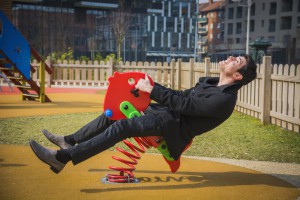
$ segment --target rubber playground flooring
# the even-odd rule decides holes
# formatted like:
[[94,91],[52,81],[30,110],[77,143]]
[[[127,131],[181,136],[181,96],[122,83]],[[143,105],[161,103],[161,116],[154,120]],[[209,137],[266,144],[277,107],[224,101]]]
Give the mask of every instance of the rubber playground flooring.
[[[112,184],[101,184],[101,179],[109,173],[115,173],[107,166],[123,166],[111,158],[112,154],[120,157],[120,153],[113,151],[106,151],[74,167],[70,162],[60,174],[54,174],[47,165],[37,159],[29,146],[5,145],[0,145],[0,200],[7,200],[20,199],[24,200],[59,199],[63,200],[74,199],[96,200],[103,199],[162,199],[166,200],[171,199],[229,199],[236,200],[247,199],[294,200],[300,196],[300,191],[290,184],[272,176],[248,169],[232,165],[209,161],[199,160],[188,158],[182,158],[179,171],[173,174],[169,170],[161,155],[153,154],[143,154],[136,168],[135,177],[139,179],[140,183]],[[99,111],[101,108],[104,95],[92,90],[64,90],[54,89],[46,91],[53,103],[41,104],[37,102],[21,101],[20,95],[16,92],[6,93],[0,93],[0,118],[23,116],[44,115]]]

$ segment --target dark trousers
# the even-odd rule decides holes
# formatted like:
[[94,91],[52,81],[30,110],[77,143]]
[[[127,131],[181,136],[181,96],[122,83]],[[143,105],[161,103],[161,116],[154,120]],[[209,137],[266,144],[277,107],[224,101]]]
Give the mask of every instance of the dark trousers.
[[127,138],[134,137],[161,136],[162,134],[162,129],[159,121],[156,115],[152,113],[150,113],[139,117],[135,117],[130,119],[124,119],[116,121],[111,120],[103,114],[98,117],[94,120],[89,123],[73,134],[65,137],[76,142],[78,144],[67,150],[72,159],[73,164],[77,164],[107,149],[113,146],[117,143]]

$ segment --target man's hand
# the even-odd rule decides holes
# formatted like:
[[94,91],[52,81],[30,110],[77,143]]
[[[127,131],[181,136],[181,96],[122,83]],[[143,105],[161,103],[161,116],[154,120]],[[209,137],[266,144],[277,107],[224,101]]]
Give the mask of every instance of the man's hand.
[[151,86],[147,73],[145,76],[145,79],[140,79],[136,85],[135,84],[135,88],[141,91],[151,93],[151,92],[153,88],[152,84]]

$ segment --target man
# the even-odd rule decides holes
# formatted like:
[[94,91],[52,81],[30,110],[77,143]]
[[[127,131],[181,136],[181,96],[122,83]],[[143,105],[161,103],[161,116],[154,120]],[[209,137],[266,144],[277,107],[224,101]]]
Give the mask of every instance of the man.
[[60,147],[60,150],[52,150],[43,147],[33,140],[30,141],[31,148],[39,159],[49,165],[51,170],[58,174],[70,160],[75,165],[113,146],[120,141],[132,137],[162,136],[165,140],[172,157],[177,160],[185,148],[195,136],[200,135],[216,127],[229,118],[233,111],[236,103],[237,93],[242,86],[247,84],[256,78],[256,64],[249,55],[236,57],[230,56],[227,60],[219,62],[220,74],[219,78],[204,77],[199,79],[199,81],[193,88],[182,91],[177,91],[167,88],[156,83],[152,86],[149,82],[148,77],[139,80],[135,87],[141,91],[150,93],[150,98],[158,103],[151,104],[142,116],[129,119],[124,119],[116,121],[111,120],[103,114],[74,133],[65,137],[52,134],[45,130],[43,130],[44,135],[53,143]]

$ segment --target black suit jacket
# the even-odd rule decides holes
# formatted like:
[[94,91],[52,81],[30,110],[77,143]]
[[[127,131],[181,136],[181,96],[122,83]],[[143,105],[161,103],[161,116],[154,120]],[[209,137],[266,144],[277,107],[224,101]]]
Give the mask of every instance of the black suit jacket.
[[145,113],[149,112],[157,114],[160,122],[160,125],[163,131],[163,136],[166,142],[171,155],[176,160],[179,158],[184,149],[195,136],[200,135],[216,127],[229,118],[233,111],[236,103],[237,96],[237,92],[241,86],[239,84],[235,83],[218,87],[219,78],[211,77],[204,77],[199,79],[199,81],[193,88],[182,91],[178,91],[170,89],[156,83],[155,84],[150,95],[151,99],[158,103],[151,104]]

